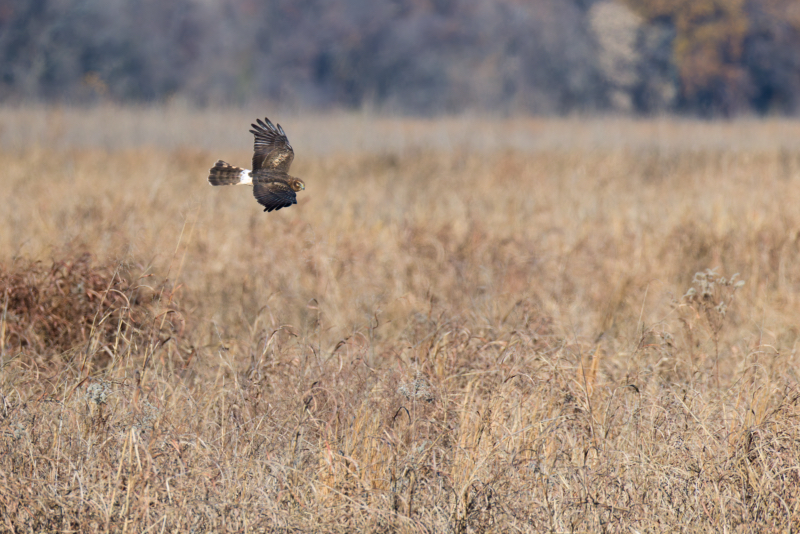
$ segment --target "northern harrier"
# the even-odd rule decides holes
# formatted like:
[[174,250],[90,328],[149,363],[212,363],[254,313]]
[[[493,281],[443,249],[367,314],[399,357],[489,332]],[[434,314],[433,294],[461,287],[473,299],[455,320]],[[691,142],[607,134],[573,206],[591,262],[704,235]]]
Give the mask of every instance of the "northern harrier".
[[208,181],[213,186],[242,184],[253,185],[253,192],[256,199],[264,207],[264,211],[269,212],[296,204],[296,192],[304,190],[305,186],[303,181],[287,174],[294,157],[294,152],[280,124],[276,126],[265,118],[266,124],[259,119],[250,132],[255,135],[254,152],[252,160],[252,170],[237,167],[220,160],[210,170]]

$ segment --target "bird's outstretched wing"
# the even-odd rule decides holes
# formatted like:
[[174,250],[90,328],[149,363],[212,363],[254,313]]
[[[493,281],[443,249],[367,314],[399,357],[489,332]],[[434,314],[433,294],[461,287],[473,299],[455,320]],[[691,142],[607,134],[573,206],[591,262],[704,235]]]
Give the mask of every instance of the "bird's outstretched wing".
[[259,203],[265,207],[264,211],[269,212],[290,206],[297,203],[295,191],[287,184],[280,182],[273,182],[263,183],[255,182],[253,190],[255,197]]
[[253,129],[249,131],[255,136],[254,151],[252,162],[252,172],[262,169],[288,173],[290,167],[294,157],[294,153],[286,135],[280,125],[274,126],[269,119],[265,118],[266,124],[257,118],[257,124],[252,124]]

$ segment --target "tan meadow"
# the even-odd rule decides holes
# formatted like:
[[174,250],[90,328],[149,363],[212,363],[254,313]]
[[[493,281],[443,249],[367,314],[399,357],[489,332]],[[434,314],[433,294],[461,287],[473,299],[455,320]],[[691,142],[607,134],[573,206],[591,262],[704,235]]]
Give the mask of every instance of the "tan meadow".
[[[0,108],[0,174],[5,195],[0,216],[0,527],[13,532],[790,532],[800,524],[800,391],[797,378],[800,271],[800,123],[786,120],[745,120],[723,123],[673,119],[456,117],[427,120],[338,113],[314,115],[267,110],[193,110],[175,106],[160,108]],[[292,173],[307,182],[297,206],[265,215],[247,187],[210,188],[206,171],[217,158],[248,166],[251,154],[250,122],[264,114],[284,125],[296,152]]]

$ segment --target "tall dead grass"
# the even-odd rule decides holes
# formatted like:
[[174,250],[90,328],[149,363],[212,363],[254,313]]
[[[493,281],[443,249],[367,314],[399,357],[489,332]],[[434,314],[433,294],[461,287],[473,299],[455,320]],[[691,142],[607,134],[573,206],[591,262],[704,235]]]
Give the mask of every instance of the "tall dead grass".
[[[7,198],[0,217],[2,323],[0,327],[0,523],[9,531],[561,532],[792,531],[798,523],[800,395],[796,373],[800,152],[783,134],[800,129],[793,122],[696,123],[676,121],[508,121],[510,141],[503,143],[503,122],[464,118],[430,122],[342,116],[297,118],[299,134],[280,116],[298,154],[292,171],[308,184],[296,207],[264,215],[247,188],[208,188],[206,170],[217,158],[243,164],[250,160],[246,135],[213,151],[194,141],[191,125],[205,123],[202,115],[163,114],[176,139],[160,149],[125,138],[98,142],[100,124],[120,122],[158,130],[158,118],[102,109],[62,115],[62,138],[6,137],[23,112],[0,111],[6,143],[0,155]],[[302,139],[344,138],[358,124],[366,142],[358,149],[333,148]],[[221,131],[245,131],[249,119],[211,111],[206,119]],[[470,132],[496,131],[492,142],[474,142]],[[45,121],[46,110],[27,110],[32,125]]]

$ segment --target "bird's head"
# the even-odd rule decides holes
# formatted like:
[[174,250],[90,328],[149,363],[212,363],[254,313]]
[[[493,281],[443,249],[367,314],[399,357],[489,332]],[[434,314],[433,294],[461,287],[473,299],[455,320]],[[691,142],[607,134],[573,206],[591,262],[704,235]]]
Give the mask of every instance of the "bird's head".
[[292,180],[290,185],[295,192],[297,192],[305,189],[305,185],[303,181],[299,179],[296,178],[292,179]]

